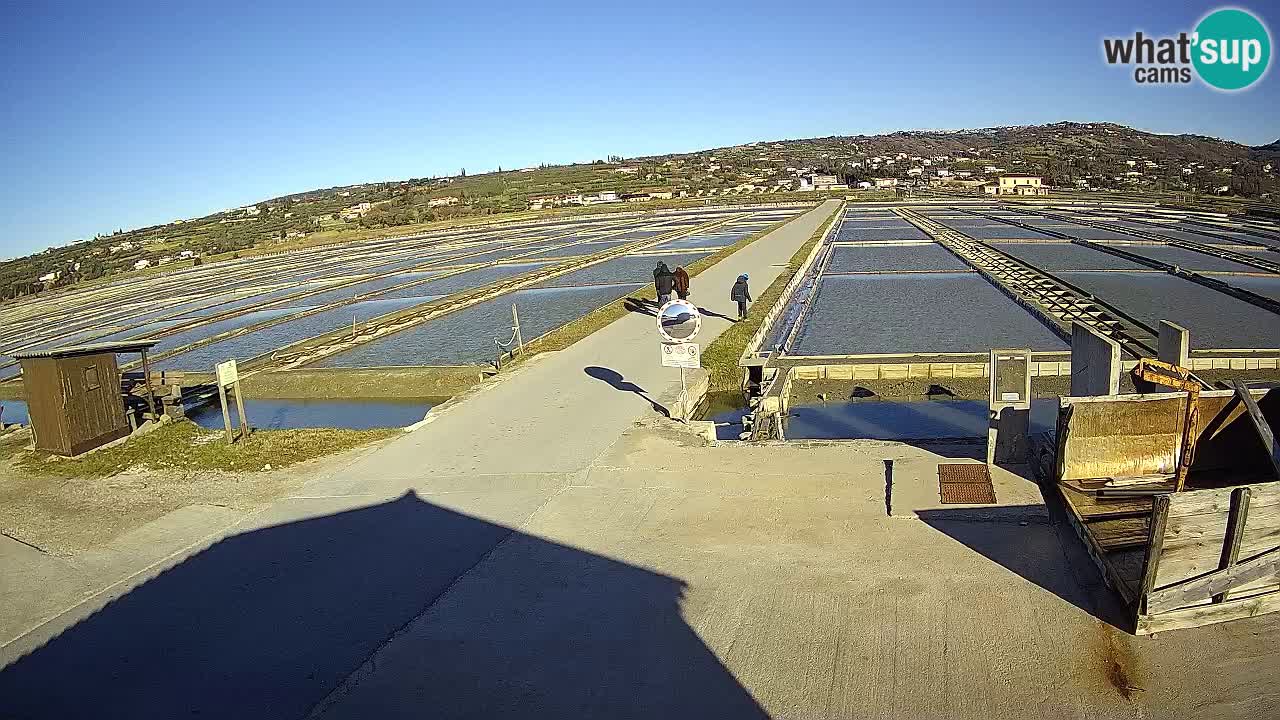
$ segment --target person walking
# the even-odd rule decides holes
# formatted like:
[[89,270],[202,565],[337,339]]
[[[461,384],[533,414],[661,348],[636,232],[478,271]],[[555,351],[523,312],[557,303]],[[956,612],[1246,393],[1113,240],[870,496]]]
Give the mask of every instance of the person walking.
[[655,288],[657,295],[657,300],[659,307],[665,304],[671,300],[674,287],[675,278],[673,273],[663,261],[659,261],[654,271],[654,278]]
[[674,272],[674,288],[678,298],[682,300],[688,299],[690,292],[690,278],[687,272],[682,266],[678,266]]
[[748,285],[748,275],[744,273],[738,277],[732,288],[730,298],[737,303],[738,315],[739,321],[745,318],[747,313],[748,302],[752,301]]

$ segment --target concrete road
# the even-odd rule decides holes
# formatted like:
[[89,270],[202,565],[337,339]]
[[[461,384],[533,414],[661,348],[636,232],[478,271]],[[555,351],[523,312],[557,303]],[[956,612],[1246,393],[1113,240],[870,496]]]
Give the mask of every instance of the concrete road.
[[[894,443],[698,447],[665,427],[634,426],[586,470],[554,493],[507,538],[376,653],[313,713],[321,718],[445,717],[1111,718],[1260,718],[1275,714],[1280,655],[1273,642],[1280,615],[1139,639],[1115,628],[1121,612],[1078,543],[1029,481],[999,470],[994,481],[1003,506],[979,509],[938,506],[936,463],[972,460],[982,446],[923,448]],[[510,503],[475,494],[440,492],[419,499],[476,516]],[[887,504],[882,467],[892,458],[895,481]]]

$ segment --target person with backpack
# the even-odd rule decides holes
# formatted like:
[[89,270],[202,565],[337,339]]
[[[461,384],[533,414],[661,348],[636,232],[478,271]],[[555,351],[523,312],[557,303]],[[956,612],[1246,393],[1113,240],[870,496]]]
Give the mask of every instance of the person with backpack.
[[748,302],[752,301],[748,285],[748,275],[744,273],[738,277],[731,290],[730,299],[737,303],[738,315],[739,321],[745,318],[747,314]]
[[659,307],[665,304],[671,300],[674,287],[675,277],[673,273],[663,261],[659,261],[654,271],[654,278],[655,288],[657,295],[657,300]]
[[674,287],[677,297],[682,300],[688,299],[690,292],[690,278],[687,272],[682,266],[678,266],[674,272]]

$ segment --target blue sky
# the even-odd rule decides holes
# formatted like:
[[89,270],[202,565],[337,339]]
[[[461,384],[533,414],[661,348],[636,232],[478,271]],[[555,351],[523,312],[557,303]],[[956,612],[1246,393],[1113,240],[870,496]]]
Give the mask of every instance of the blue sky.
[[[168,221],[317,187],[572,161],[701,149],[767,139],[1079,120],[1113,121],[1159,132],[1195,132],[1257,145],[1280,139],[1280,92],[1275,70],[1247,92],[1227,95],[1200,86],[1137,87],[1128,70],[1104,66],[1101,37],[1187,30],[1216,3],[859,3],[528,3],[238,3],[110,4],[72,1],[5,4],[0,10],[0,183],[0,258],[102,233]],[[1269,24],[1268,5],[1253,6]]]

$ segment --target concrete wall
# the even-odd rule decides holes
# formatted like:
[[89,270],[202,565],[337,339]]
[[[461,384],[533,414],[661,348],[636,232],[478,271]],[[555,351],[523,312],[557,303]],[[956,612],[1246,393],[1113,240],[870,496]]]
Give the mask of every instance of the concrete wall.
[[1181,326],[1162,319],[1159,328],[1157,358],[1161,361],[1183,367],[1189,367],[1189,332]]
[[1071,346],[1071,395],[1075,397],[1107,395],[1118,394],[1121,365],[1119,344],[1102,335],[1092,328],[1080,323],[1073,323]]

